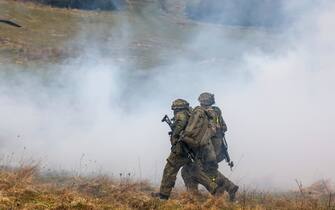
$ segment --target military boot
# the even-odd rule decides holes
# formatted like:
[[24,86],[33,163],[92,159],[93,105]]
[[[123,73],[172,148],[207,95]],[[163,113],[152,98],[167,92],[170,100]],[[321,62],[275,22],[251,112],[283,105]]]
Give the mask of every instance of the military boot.
[[229,196],[229,200],[232,202],[234,202],[236,197],[236,192],[238,191],[239,187],[237,186],[235,186],[228,191]]
[[169,196],[161,194],[160,192],[154,192],[150,194],[152,195],[151,196],[155,198],[159,198],[160,200],[164,201],[169,199]]

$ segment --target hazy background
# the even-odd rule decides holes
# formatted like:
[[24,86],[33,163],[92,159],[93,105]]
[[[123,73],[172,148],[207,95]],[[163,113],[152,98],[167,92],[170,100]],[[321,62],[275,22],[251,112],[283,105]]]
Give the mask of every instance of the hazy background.
[[[214,92],[218,106],[222,108],[224,117],[228,126],[227,140],[229,144],[231,156],[237,165],[232,173],[224,162],[220,164],[220,170],[240,185],[273,190],[294,188],[296,178],[307,185],[316,180],[335,177],[334,130],[330,127],[335,124],[334,100],[335,32],[335,3],[331,1],[320,1],[316,3],[283,1],[283,14],[294,18],[284,26],[258,27],[223,26],[210,23],[180,23],[171,21],[169,25],[161,24],[161,18],[167,18],[152,12],[149,7],[129,16],[129,11],[121,11],[117,24],[110,28],[97,22],[90,28],[83,27],[68,44],[83,47],[80,55],[57,64],[43,65],[33,68],[15,64],[0,64],[0,148],[3,164],[13,164],[35,160],[47,169],[68,170],[78,174],[97,173],[106,173],[116,176],[120,173],[131,173],[135,179],[149,179],[155,183],[159,183],[164,165],[169,152],[168,127],[159,121],[165,113],[172,115],[170,108],[172,100],[179,98],[187,99],[193,106],[197,105],[196,99],[202,91]],[[152,34],[152,39],[146,46],[141,40],[144,34]]]

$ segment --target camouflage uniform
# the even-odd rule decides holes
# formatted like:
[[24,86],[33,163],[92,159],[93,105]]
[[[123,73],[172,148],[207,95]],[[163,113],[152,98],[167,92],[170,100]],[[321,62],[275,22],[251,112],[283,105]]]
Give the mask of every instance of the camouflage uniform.
[[[218,170],[215,172],[211,171],[207,171],[202,167],[203,171],[210,177],[211,181],[216,183],[218,186],[217,190],[214,192],[218,195],[224,192],[225,191],[230,192],[235,191],[235,190],[237,186],[233,183],[227,178],[219,171]],[[188,191],[193,192],[197,192],[198,190],[198,182],[199,184],[197,177],[196,178],[198,172],[197,168],[194,165],[194,163],[190,163],[192,164],[188,164],[182,168],[181,173],[183,180]],[[205,165],[207,164],[201,163],[201,165]]]
[[[158,196],[162,199],[168,199],[170,195],[171,191],[175,184],[177,174],[180,168],[186,165],[191,163],[191,161],[183,150],[180,142],[176,144],[182,132],[187,125],[190,114],[190,109],[188,104],[185,100],[177,99],[172,106],[173,111],[174,109],[173,130],[171,136],[171,140],[172,148],[163,172],[163,176],[161,182],[160,191]],[[193,170],[197,172],[194,176],[194,180],[201,184],[205,186],[208,191],[212,193],[215,193],[217,186],[216,182],[212,182],[210,178],[203,172],[202,168],[195,164]]]
[[[220,186],[220,190],[228,192],[232,201],[233,200],[238,187],[218,171],[218,163],[222,161],[225,158],[222,150],[224,133],[227,131],[227,127],[222,117],[222,112],[218,107],[212,106],[215,102],[213,94],[205,93],[200,95],[199,100],[201,107],[198,109],[203,109],[206,113],[209,120],[209,126],[212,131],[211,141],[204,148],[200,153],[200,159],[202,163],[202,167],[206,174],[215,182]],[[190,191],[197,191],[198,185],[194,176],[195,172],[191,165],[186,165],[182,170],[182,176],[186,186]],[[213,155],[216,157],[213,159]]]
[[[195,168],[194,163],[190,163],[192,164],[188,164],[182,168],[181,173],[183,180],[188,191],[193,193],[198,191],[198,179],[196,178],[198,171],[196,167]],[[216,171],[216,174],[211,173],[210,176],[211,180],[217,183],[218,187],[215,193],[219,195],[225,191],[229,192],[234,191],[236,185],[235,185],[219,171]]]

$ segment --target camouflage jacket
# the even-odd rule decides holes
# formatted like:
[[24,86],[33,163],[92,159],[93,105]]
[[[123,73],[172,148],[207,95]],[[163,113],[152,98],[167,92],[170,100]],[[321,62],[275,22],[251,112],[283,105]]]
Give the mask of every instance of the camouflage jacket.
[[181,132],[184,130],[187,125],[188,121],[190,117],[190,111],[185,109],[184,110],[176,111],[174,114],[173,123],[172,127],[173,129],[171,137],[171,143],[173,144],[177,141],[180,136]]

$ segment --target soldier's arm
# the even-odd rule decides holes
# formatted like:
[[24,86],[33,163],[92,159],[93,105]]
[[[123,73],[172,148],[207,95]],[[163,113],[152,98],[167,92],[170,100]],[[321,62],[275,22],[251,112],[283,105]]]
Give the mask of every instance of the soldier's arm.
[[183,113],[177,113],[175,117],[175,121],[174,125],[175,127],[173,133],[173,137],[178,137],[182,131],[183,131],[187,124],[187,116]]
[[218,107],[214,107],[215,110],[218,114],[221,127],[223,132],[226,132],[227,130],[227,126],[222,116],[222,112],[220,108]]
[[222,129],[224,133],[225,132],[227,131],[227,126],[222,116],[220,116],[222,125]]

